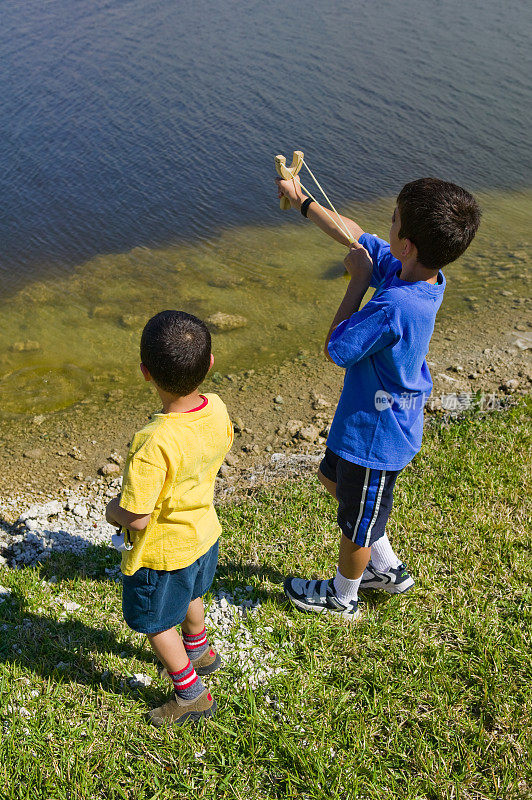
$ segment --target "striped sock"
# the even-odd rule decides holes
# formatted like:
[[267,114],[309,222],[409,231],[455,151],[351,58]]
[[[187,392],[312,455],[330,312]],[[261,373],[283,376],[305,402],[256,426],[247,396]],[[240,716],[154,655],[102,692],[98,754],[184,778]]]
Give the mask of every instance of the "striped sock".
[[201,656],[206,650],[208,646],[206,631],[205,626],[199,634],[188,634],[182,631],[182,637],[185,649],[187,654],[190,659],[195,659]]
[[194,700],[206,689],[196,672],[189,659],[187,666],[183,669],[177,672],[168,672],[169,676],[172,681],[176,695],[181,699],[186,700]]

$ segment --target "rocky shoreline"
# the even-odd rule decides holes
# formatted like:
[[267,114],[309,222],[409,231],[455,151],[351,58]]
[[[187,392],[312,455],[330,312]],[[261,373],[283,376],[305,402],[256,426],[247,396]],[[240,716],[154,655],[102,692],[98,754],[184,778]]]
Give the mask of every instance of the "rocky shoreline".
[[[0,454],[0,562],[21,565],[68,546],[70,550],[109,541],[110,528],[103,520],[103,509],[108,499],[119,491],[121,470],[132,433],[143,425],[155,407],[154,395],[139,381],[127,397],[123,391],[108,392],[102,406],[91,397],[60,412],[1,423],[4,445]],[[341,388],[343,371],[326,361],[317,347],[300,351],[296,358],[258,371],[251,369],[236,374],[213,373],[205,385],[205,391],[215,391],[225,400],[235,427],[235,443],[220,471],[217,481],[217,501],[236,500],[264,484],[316,470]],[[525,304],[509,297],[481,313],[461,319],[461,328],[442,325],[435,331],[428,360],[434,383],[433,393],[426,407],[427,417],[463,411],[474,404],[486,411],[499,408],[510,397],[529,394],[532,386],[532,318]]]

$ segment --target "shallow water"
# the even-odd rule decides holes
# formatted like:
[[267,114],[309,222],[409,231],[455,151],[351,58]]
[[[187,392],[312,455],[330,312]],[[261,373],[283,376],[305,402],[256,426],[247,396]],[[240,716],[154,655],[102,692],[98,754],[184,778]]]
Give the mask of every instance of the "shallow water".
[[523,0],[445,0],[419,0],[318,3],[203,0],[183,5],[164,0],[77,0],[3,0],[0,34],[0,197],[0,415],[41,414],[111,392],[124,392],[136,377],[139,333],[148,316],[166,307],[183,308],[204,317],[216,311],[245,315],[247,327],[215,336],[216,369],[224,373],[278,362],[321,339],[343,291],[342,250],[297,216],[279,212],[273,185],[273,155],[302,147],[311,167],[338,205],[362,200],[350,210],[366,229],[387,237],[393,196],[407,180],[431,173],[481,192],[486,215],[476,243],[462,261],[447,270],[451,280],[438,325],[475,325],[476,308],[489,311],[489,297],[504,285],[518,297],[525,291],[528,228],[526,215],[531,203],[529,130],[524,111],[531,96],[526,67],[531,17]]
[[[246,316],[247,326],[214,336],[215,369],[223,374],[279,362],[322,340],[345,288],[342,260],[345,250],[294,213],[270,228],[253,226],[234,227],[209,244],[194,242],[156,249],[136,248],[127,253],[96,257],[78,266],[68,278],[34,282],[0,304],[3,323],[0,333],[0,378],[1,412],[4,416],[47,413],[87,398],[97,399],[108,392],[127,392],[132,381],[137,381],[138,347],[141,329],[150,315],[165,308],[180,308],[205,318],[217,311]],[[519,302],[527,290],[527,273],[529,266],[529,209],[532,204],[532,191],[483,193],[478,196],[483,208],[483,221],[476,240],[462,259],[447,268],[448,290],[437,322],[440,329],[453,326],[467,336],[479,313],[488,314],[502,292],[511,292],[516,304],[516,323],[520,318]],[[374,202],[350,207],[349,212],[367,230],[387,238],[393,198],[383,198]]]

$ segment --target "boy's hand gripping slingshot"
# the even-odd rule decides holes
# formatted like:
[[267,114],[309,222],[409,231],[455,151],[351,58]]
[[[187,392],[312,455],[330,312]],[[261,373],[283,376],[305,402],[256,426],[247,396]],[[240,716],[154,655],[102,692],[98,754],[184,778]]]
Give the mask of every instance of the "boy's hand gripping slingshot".
[[[293,159],[290,167],[286,167],[286,157],[282,155],[275,156],[275,165],[278,175],[284,180],[291,180],[295,183],[295,178],[298,174],[302,166],[306,168],[318,188],[321,192],[337,219],[334,219],[325,208],[323,209],[329,218],[338,229],[347,237],[349,244],[355,243],[355,239],[349,231],[347,227],[326,193],[304,160],[304,153],[297,150],[293,152]],[[291,206],[289,198],[283,195],[280,200],[280,208],[287,211]],[[314,202],[318,202],[309,190],[300,182],[300,185],[303,190]]]
[[[282,155],[277,155],[275,158],[275,165],[278,175],[285,180],[293,180],[295,176],[299,173],[304,161],[304,153],[301,151],[293,151],[293,159],[290,167],[286,167],[286,157]],[[287,210],[291,207],[289,198],[285,196],[280,198],[280,206],[281,210]]]

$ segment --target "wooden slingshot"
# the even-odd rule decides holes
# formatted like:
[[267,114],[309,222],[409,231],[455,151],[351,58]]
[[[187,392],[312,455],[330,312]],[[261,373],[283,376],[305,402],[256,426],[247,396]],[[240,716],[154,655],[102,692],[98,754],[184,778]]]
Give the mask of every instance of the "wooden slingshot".
[[[334,219],[324,207],[325,213],[342,234],[347,238],[348,243],[352,243],[355,241],[351,233],[324,190],[304,160],[304,152],[297,150],[293,152],[293,158],[290,167],[286,167],[286,157],[282,155],[275,156],[275,167],[278,174],[283,180],[294,180],[303,165],[304,165],[312,178],[322,193],[337,219]],[[291,207],[290,200],[284,195],[280,200],[280,209],[287,210]],[[301,188],[313,201],[318,202],[314,196],[300,183]]]
[[[282,155],[275,156],[275,165],[278,175],[285,180],[292,180],[299,172],[303,164],[304,158],[304,153],[297,150],[293,152],[293,159],[290,167],[286,167],[286,157]],[[284,195],[280,200],[280,208],[287,211],[290,207],[290,200]]]

